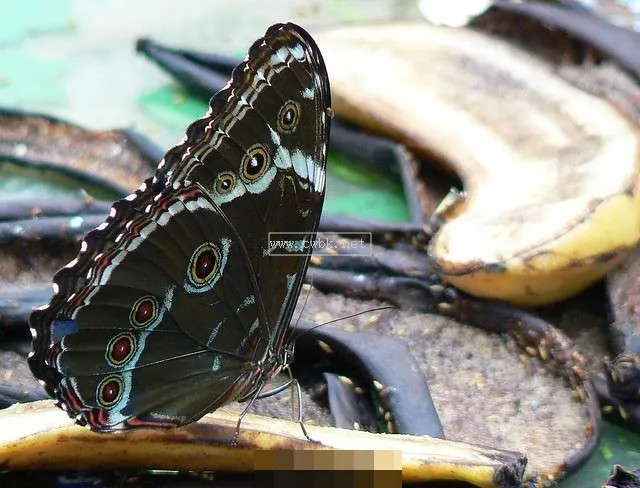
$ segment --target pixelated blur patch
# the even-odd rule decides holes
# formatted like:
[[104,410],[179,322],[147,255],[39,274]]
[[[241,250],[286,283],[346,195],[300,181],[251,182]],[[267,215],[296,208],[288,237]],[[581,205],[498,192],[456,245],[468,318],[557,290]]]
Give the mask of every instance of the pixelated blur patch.
[[258,487],[295,486],[305,486],[305,488],[334,486],[347,487],[369,487],[373,486],[396,487],[402,486],[402,453],[398,451],[387,451],[301,450],[297,451],[287,450],[256,451],[254,458],[254,484]]

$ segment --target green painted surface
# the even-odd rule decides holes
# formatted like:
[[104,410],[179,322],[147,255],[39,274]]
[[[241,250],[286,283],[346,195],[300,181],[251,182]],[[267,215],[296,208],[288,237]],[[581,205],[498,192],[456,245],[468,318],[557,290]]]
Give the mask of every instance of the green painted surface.
[[193,97],[189,95],[188,91],[176,85],[169,85],[145,94],[139,97],[138,101],[145,114],[159,126],[165,126],[178,131],[183,131],[194,120],[203,116],[208,111],[208,106],[205,102]]
[[26,103],[45,106],[64,104],[66,90],[62,78],[67,64],[65,60],[59,58],[56,53],[47,49],[37,49],[39,45],[46,46],[46,40],[62,35],[73,33],[74,27],[69,0],[1,0],[0,5],[0,105],[13,106],[20,106]]
[[329,152],[327,194],[323,212],[347,215],[364,219],[374,219],[394,221],[409,221],[409,214],[400,180],[368,170],[338,154]]
[[70,0],[2,0],[0,6],[0,45],[12,44],[32,37],[45,36],[62,31],[73,29],[74,25],[71,15]]
[[640,435],[606,421],[603,424],[602,438],[597,450],[594,454],[580,470],[558,485],[562,488],[599,488],[609,475],[612,464],[620,464],[629,468],[640,467]]
[[[0,0],[0,105],[21,107],[62,116],[90,127],[132,126],[148,135],[165,147],[180,140],[188,123],[206,112],[206,105],[190,97],[156,68],[133,52],[134,39],[139,36],[155,37],[168,43],[241,56],[250,42],[272,22],[291,18],[304,25],[327,25],[333,23],[388,19],[414,6],[415,2],[351,2],[334,0],[314,5],[291,1],[275,2],[265,9],[262,2],[239,1],[228,3],[185,0],[179,5],[174,1],[144,0],[133,2],[98,0]],[[326,210],[366,218],[407,219],[400,182],[363,171],[358,166],[331,155]],[[640,467],[640,436],[605,422],[602,441],[598,451],[579,472],[560,484],[564,488],[580,488],[599,487],[608,474],[613,462]],[[17,173],[6,166],[0,173],[0,194],[23,195],[41,194],[77,196],[77,182],[49,175]]]
[[29,48],[24,47],[11,50],[0,57],[0,105],[9,106],[18,106],[28,103],[46,106],[63,105],[67,102],[66,91],[63,79],[67,64],[65,61],[47,59],[40,56]]

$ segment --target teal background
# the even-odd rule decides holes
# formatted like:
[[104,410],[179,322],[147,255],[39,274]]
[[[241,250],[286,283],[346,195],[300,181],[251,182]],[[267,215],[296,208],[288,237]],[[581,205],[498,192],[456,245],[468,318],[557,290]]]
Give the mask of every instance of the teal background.
[[[337,24],[416,16],[415,1],[345,1],[309,2],[289,0],[272,2],[241,0],[222,2],[143,0],[132,2],[121,0],[1,0],[0,5],[0,105],[56,115],[93,129],[131,127],[147,135],[165,148],[179,141],[188,123],[206,112],[206,105],[191,96],[152,64],[134,52],[135,38],[148,36],[169,44],[239,56],[243,56],[249,44],[273,22],[289,19],[311,28]],[[326,212],[392,220],[406,220],[408,216],[400,183],[366,171],[338,155],[331,154]],[[606,478],[613,462],[640,467],[640,436],[605,421],[602,440],[597,451],[584,468],[560,485],[565,488],[599,487]],[[5,166],[0,172],[0,198],[43,194],[43,175],[17,174]],[[52,195],[77,194],[77,189],[72,182],[58,180],[46,190]]]

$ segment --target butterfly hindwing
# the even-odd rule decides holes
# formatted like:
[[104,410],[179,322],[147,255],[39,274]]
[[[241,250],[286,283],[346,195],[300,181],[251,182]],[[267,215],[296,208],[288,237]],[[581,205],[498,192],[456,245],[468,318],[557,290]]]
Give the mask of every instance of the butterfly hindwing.
[[[259,323],[255,287],[248,261],[235,230],[220,210],[198,185],[178,189],[172,188],[161,192],[152,206],[125,226],[126,230],[118,236],[118,246],[95,258],[91,282],[80,293],[70,298],[64,312],[50,322],[50,338],[60,338],[49,359],[62,377],[57,395],[67,406],[81,414],[96,430],[113,430],[123,423],[157,420],[178,425],[197,417],[234,396],[234,388],[242,390],[243,382],[251,377],[254,355],[264,352],[269,336],[255,324]],[[170,406],[176,401],[183,407],[174,412]],[[233,280],[222,279],[226,273],[233,275]]]

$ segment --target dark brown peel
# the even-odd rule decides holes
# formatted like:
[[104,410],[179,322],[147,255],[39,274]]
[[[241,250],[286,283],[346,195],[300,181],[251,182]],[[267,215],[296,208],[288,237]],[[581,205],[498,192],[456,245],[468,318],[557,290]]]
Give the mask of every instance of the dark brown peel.
[[[513,15],[510,25],[518,25],[518,18],[533,18],[550,30],[556,30],[563,31],[584,44],[598,50],[601,56],[611,59],[633,75],[640,82],[640,61],[637,54],[640,43],[640,33],[627,28],[616,25],[590,12],[586,9],[579,9],[558,5],[551,5],[539,2],[535,3],[524,3],[499,0],[493,2],[492,9],[501,12],[505,12]],[[491,10],[472,23],[490,28],[490,21],[487,17],[492,15]],[[507,23],[503,21],[502,26]]]
[[47,283],[37,286],[30,286],[12,289],[3,289],[0,295],[0,338],[11,329],[26,333],[26,325],[28,317],[33,309],[44,304],[49,300],[51,293],[51,285]]
[[509,334],[527,354],[538,358],[555,373],[563,377],[585,407],[588,413],[588,419],[584,426],[587,441],[578,452],[566,459],[564,466],[560,466],[554,477],[559,478],[579,468],[589,458],[596,448],[600,435],[601,416],[598,396],[590,379],[584,368],[584,358],[567,336],[549,323],[529,313],[504,304],[479,301],[471,298],[461,297],[452,304],[447,313],[461,321],[487,330]]
[[619,354],[614,358],[605,362],[607,376],[609,383],[610,390],[614,393],[616,397],[623,401],[634,401],[640,403],[640,356],[632,352],[624,352]]
[[96,200],[88,195],[83,198],[73,199],[72,198],[48,199],[38,199],[28,198],[22,199],[0,200],[0,222],[56,216],[74,216],[84,214],[98,214],[105,217],[111,207],[111,203]]
[[[3,218],[0,218],[0,245],[19,240],[43,240],[56,241],[60,244],[78,242],[84,234],[104,221],[111,205],[98,202],[87,205],[81,200],[63,199],[65,200],[49,200],[41,205],[37,202],[32,203],[19,201],[15,206],[12,202],[0,203],[0,210]],[[362,219],[333,215],[322,215],[319,228],[322,232],[360,234],[368,239],[369,232],[373,235],[374,242],[405,242],[412,243],[417,247],[423,247],[428,241],[429,235],[424,225],[407,222],[392,222]]]
[[461,322],[512,337],[526,356],[535,356],[555,374],[563,378],[574,393],[575,399],[584,405],[585,422],[582,428],[586,439],[581,445],[552,470],[539,474],[539,482],[550,482],[561,478],[580,467],[594,451],[600,434],[600,410],[597,396],[589,378],[583,368],[583,358],[567,337],[550,324],[532,315],[508,306],[469,298],[437,283],[415,278],[396,276],[375,276],[328,269],[313,268],[308,271],[316,286],[325,291],[339,292],[350,296],[383,299],[401,306],[449,316]]
[[60,244],[78,244],[86,233],[98,226],[104,221],[105,215],[81,214],[72,216],[35,218],[0,222],[0,245],[9,245],[18,242],[38,241],[53,242]]
[[152,149],[153,145],[140,135],[131,137],[131,132],[121,131],[89,131],[66,121],[50,116],[0,108],[0,158],[15,158],[27,164],[31,162],[46,163],[52,167],[93,178],[97,182],[101,182],[112,191],[125,195],[134,190],[144,178],[151,173],[159,161],[150,159],[155,156]]
[[211,55],[199,52],[168,47],[157,43],[150,39],[138,39],[136,46],[136,51],[143,54],[173,76],[190,89],[208,100],[212,94],[225,86],[234,68],[241,60],[231,59],[226,57]]
[[640,488],[640,469],[626,469],[619,465],[614,465],[611,474],[602,488]]
[[640,426],[640,402],[620,400],[612,391],[610,387],[610,382],[603,378],[594,376],[593,381],[594,387],[600,400],[601,408],[602,412],[606,417],[624,425],[632,429],[638,430]]
[[[374,244],[363,249],[350,247],[342,244],[349,242],[346,238],[339,235],[322,233],[318,235],[318,239],[332,243],[334,248],[327,251],[325,255],[317,254],[313,256],[313,261],[316,266],[331,269],[347,271],[354,271],[371,274],[387,274],[391,275],[425,277],[434,273],[433,265],[426,254],[404,249],[388,249],[380,245]],[[420,236],[414,236],[417,240]]]
[[366,431],[371,432],[378,432],[378,420],[372,411],[367,407],[363,390],[350,378],[333,373],[324,372],[323,377],[326,383],[326,389],[327,401],[336,427],[341,428]]
[[612,321],[610,325],[611,344],[614,356],[605,362],[605,369],[608,385],[608,391],[612,398],[612,404],[619,406],[618,410],[625,419],[635,420],[640,427],[640,417],[636,412],[640,412],[640,250],[637,249],[618,267],[607,276],[607,292],[611,309]]
[[50,116],[0,108],[0,166],[5,172],[5,178],[14,175],[21,176],[52,184],[61,184],[82,194],[76,199],[70,198],[43,201],[7,200],[0,202],[0,244],[4,245],[30,241],[51,241],[64,244],[69,242],[76,243],[90,229],[101,223],[110,206],[91,197],[87,193],[111,201],[116,198],[125,196],[136,188],[145,177],[151,174],[157,163],[157,148],[142,136],[129,131],[90,131],[60,119]]
[[321,217],[319,230],[323,232],[336,233],[356,233],[364,235],[371,233],[377,238],[380,236],[399,235],[407,240],[423,235],[422,241],[428,240],[424,225],[410,222],[399,221],[401,222],[353,218],[341,215],[323,214]]
[[324,371],[338,372],[354,378],[361,384],[367,386],[370,392],[385,411],[384,420],[388,428],[387,432],[403,434],[426,435],[433,437],[444,438],[441,422],[435,408],[425,379],[405,343],[392,337],[362,333],[352,333],[329,327],[313,328],[315,324],[300,321],[297,326],[296,351],[297,356],[306,362],[315,355],[326,356]]

